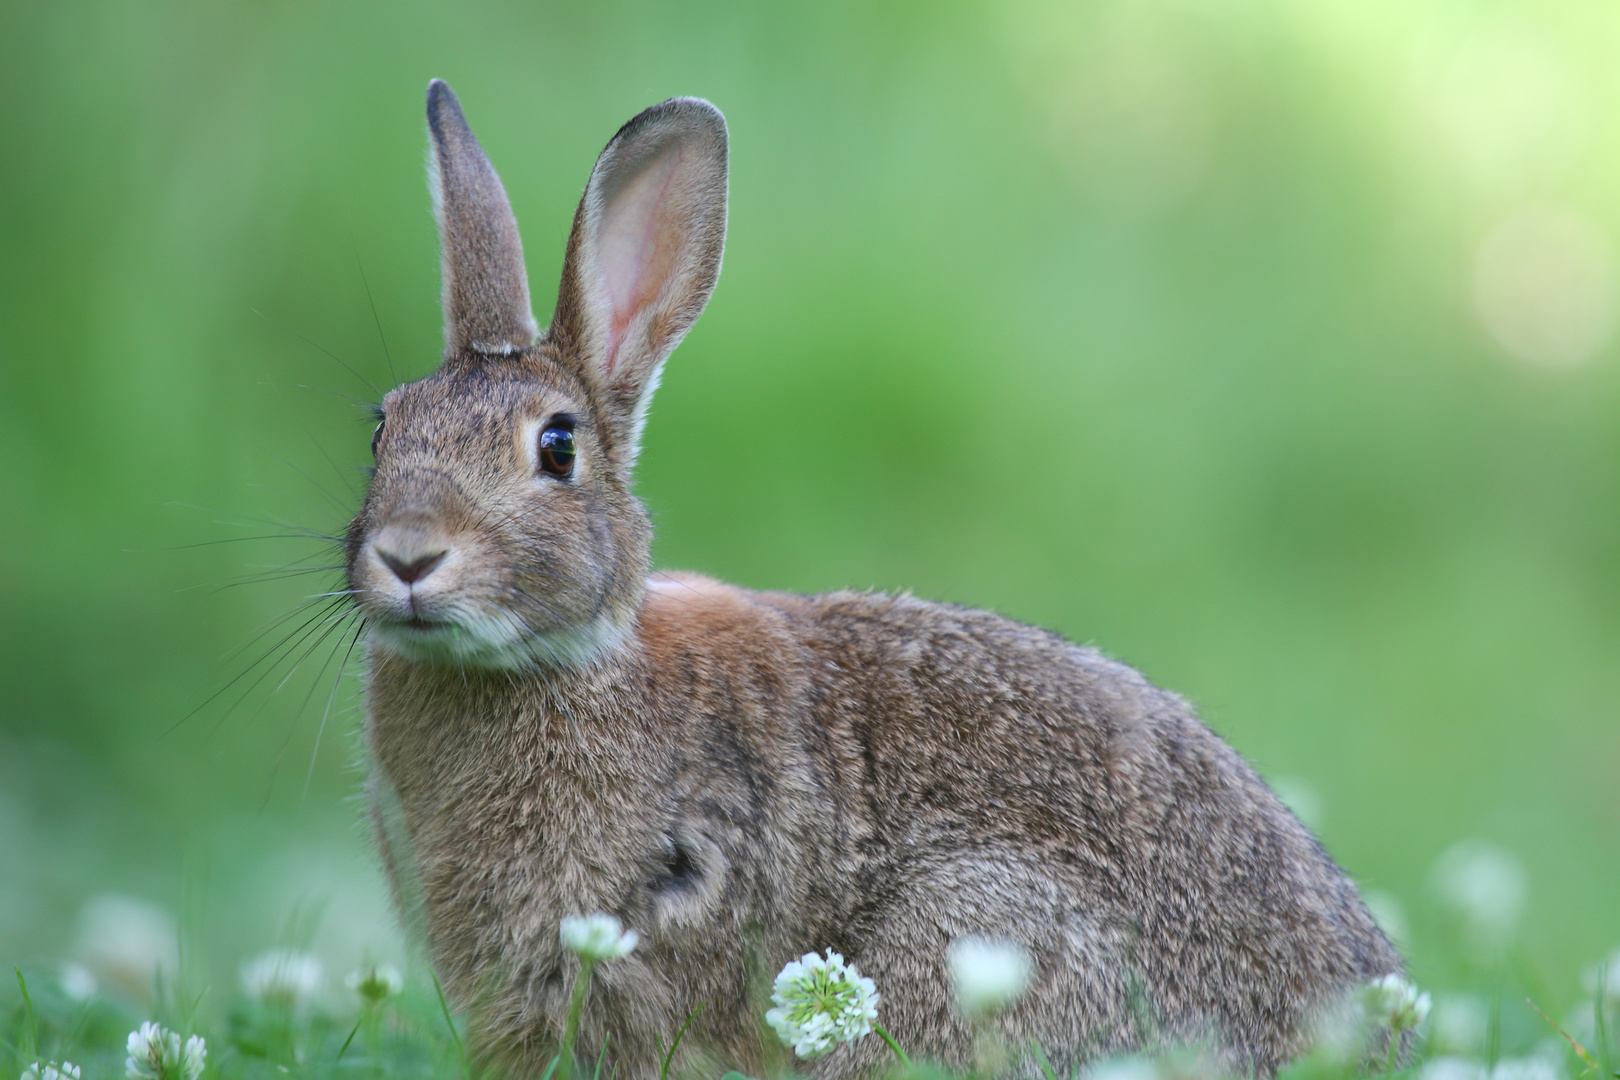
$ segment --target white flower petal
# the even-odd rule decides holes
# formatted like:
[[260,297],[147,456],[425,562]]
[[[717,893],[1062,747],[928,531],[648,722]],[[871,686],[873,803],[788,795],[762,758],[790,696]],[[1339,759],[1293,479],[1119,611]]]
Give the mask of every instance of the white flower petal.
[[1011,942],[974,937],[964,937],[953,942],[949,951],[949,962],[959,1004],[964,1014],[973,1017],[1004,1009],[1021,996],[1027,986],[1031,970],[1030,958],[1023,948]]
[[272,949],[255,957],[242,966],[241,975],[243,989],[251,997],[263,1003],[301,1010],[309,1006],[320,993],[323,975],[322,966],[318,958],[306,952],[284,949]]
[[833,1050],[839,1042],[850,1042],[871,1032],[879,994],[872,980],[863,976],[839,954],[830,949],[824,957],[810,952],[784,966],[774,982],[772,998],[775,1005],[765,1016],[781,1041],[802,1058],[819,1057]]
[[563,946],[589,963],[618,958],[628,954],[640,940],[635,930],[625,930],[617,917],[603,913],[595,913],[590,915],[565,917],[560,923],[559,934]]

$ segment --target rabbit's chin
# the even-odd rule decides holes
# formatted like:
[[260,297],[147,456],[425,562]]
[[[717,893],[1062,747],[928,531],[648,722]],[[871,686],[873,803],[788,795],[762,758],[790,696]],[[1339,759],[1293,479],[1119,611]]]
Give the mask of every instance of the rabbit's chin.
[[402,622],[381,619],[373,620],[369,630],[371,644],[414,663],[507,670],[534,669],[566,670],[590,666],[620,649],[629,635],[629,627],[618,624],[603,613],[586,625],[534,632],[521,628],[516,620],[497,617],[470,617],[451,622]]

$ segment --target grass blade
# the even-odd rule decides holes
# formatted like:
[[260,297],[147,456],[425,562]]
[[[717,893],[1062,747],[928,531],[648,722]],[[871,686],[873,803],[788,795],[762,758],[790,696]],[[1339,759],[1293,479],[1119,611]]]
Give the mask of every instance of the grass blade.
[[456,1027],[440,982],[437,977],[436,973],[430,973],[432,978],[442,1013],[459,1055],[461,1068],[461,1076],[466,1080],[469,1074],[466,1050],[460,1035]]
[[38,1020],[28,990],[25,979],[19,967],[13,967],[21,993],[28,1021],[28,1028],[27,1033],[29,1040],[27,1053],[19,1056],[29,1059],[37,1058],[39,1051]]
[[341,1060],[351,1043],[353,1039],[360,1029],[365,1017],[363,1015],[356,1022],[334,1058],[334,1062]]
[[1566,1040],[1583,1062],[1593,1069],[1601,1073],[1601,1069],[1588,1051],[1581,1044],[1535,1004],[1533,1000],[1527,997],[1526,1002],[1549,1026]]
[[701,1001],[687,1016],[675,1035],[666,1055],[661,1055],[660,1080],[667,1080],[669,1069],[676,1051],[684,1035],[687,1031],[698,1013],[706,1003]]
[[1046,1057],[1042,1048],[1038,1042],[1032,1040],[1031,1044],[1033,1053],[1039,1066],[1047,1080],[1059,1080],[1058,1076]]

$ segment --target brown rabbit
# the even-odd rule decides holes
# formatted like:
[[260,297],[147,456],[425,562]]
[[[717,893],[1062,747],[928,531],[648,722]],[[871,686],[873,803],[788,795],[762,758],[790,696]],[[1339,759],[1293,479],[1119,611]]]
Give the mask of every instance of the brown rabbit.
[[[622,1077],[656,1076],[659,1045],[702,1003],[682,1060],[761,1071],[783,1054],[761,1035],[762,981],[800,953],[835,947],[879,985],[882,1024],[916,1056],[960,1066],[971,1058],[974,1033],[953,1007],[946,949],[971,933],[1015,941],[1033,958],[1030,990],[996,1022],[1017,1048],[1035,1039],[1059,1065],[1125,1049],[1203,1040],[1239,1071],[1270,1075],[1306,1044],[1315,1014],[1354,985],[1402,966],[1344,874],[1241,759],[1173,696],[1097,652],[992,614],[898,596],[846,592],[813,597],[748,591],[691,575],[649,576],[650,521],[630,486],[643,420],[664,361],[703,309],[719,273],[726,217],[728,132],[720,112],[704,101],[674,98],[637,115],[614,136],[596,163],[572,226],[553,322],[542,336],[532,316],[519,237],[505,192],[444,82],[428,88],[435,204],[443,250],[444,363],[435,374],[386,395],[371,488],[347,535],[347,570],[368,629],[367,696],[374,818],[398,903],[418,921],[450,997],[471,1011],[475,1045],[522,1076],[538,1076],[555,1052],[577,963],[558,944],[561,917],[605,910],[642,933],[635,952],[597,968],[580,1035],[587,1056],[606,1046]],[[870,1075],[890,1058],[876,1037],[797,1066],[823,1078]]]

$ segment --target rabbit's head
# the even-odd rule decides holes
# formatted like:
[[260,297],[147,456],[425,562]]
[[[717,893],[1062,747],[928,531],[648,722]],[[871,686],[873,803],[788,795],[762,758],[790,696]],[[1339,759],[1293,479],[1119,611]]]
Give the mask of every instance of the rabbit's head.
[[651,527],[629,484],[644,417],[664,361],[702,311],[719,273],[726,218],[727,132],[721,113],[704,101],[676,98],[644,111],[618,131],[596,162],[572,226],[553,321],[537,338],[516,222],[502,186],[446,84],[434,80],[428,91],[432,186],[442,248],[445,357],[435,374],[387,393],[374,441],[376,467],[364,504],[347,532],[346,561],[350,584],[376,645],[413,661],[499,667],[584,664],[623,638],[643,600]]

